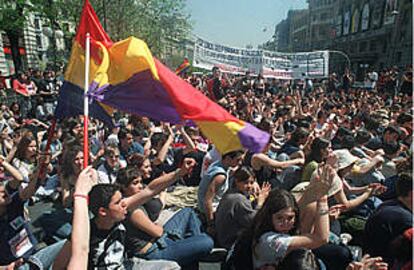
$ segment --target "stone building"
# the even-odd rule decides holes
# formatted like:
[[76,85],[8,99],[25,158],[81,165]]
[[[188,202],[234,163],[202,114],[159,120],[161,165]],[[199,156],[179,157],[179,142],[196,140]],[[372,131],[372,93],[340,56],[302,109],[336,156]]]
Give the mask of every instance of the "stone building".
[[283,20],[278,24],[276,25],[275,30],[274,40],[275,44],[275,50],[278,51],[283,52],[287,52],[289,49],[289,37],[290,19],[288,15],[288,18]]
[[408,64],[412,63],[412,0],[343,0],[336,5],[335,14],[335,36],[329,48],[342,51],[348,54],[351,60],[353,70],[357,72],[357,79],[362,79],[366,71],[370,68],[381,69],[389,66],[396,65],[402,67]]
[[[22,59],[23,69],[32,68],[37,69],[45,66],[48,61],[53,61],[53,55],[51,55],[52,39],[55,43],[55,48],[54,53],[66,50],[64,36],[61,30],[52,31],[41,17],[35,14],[30,14],[27,18],[25,26],[23,30],[23,34],[19,42],[20,47],[19,51]],[[5,74],[14,74],[14,68],[11,54],[10,43],[5,33],[0,31],[0,70]],[[74,33],[75,29],[63,21],[60,25],[64,25],[68,31]]]
[[322,50],[330,50],[330,71],[343,72],[350,62],[352,70],[356,72],[357,80],[362,80],[367,70],[371,68],[378,70],[395,65],[401,68],[412,63],[412,35],[413,27],[412,0],[308,0],[308,9],[288,11],[288,17],[277,25],[275,34],[278,51],[292,52]]
[[322,50],[330,48],[331,43],[334,33],[333,29],[334,17],[333,11],[338,2],[343,2],[340,0],[308,0],[308,9],[309,15],[308,26],[307,45],[306,49],[309,51],[318,50]]
[[309,9],[303,9],[301,10],[296,10],[290,11],[290,16],[289,39],[289,45],[291,51],[296,52],[303,51],[307,51],[308,47],[308,43],[309,21]]

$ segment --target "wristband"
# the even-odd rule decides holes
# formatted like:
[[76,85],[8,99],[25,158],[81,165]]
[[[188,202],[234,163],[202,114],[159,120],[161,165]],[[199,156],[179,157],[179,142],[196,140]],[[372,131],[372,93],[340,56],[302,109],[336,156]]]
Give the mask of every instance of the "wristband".
[[329,209],[320,209],[319,211],[319,215],[322,216],[328,214],[329,214]]
[[73,196],[74,200],[76,198],[81,198],[86,199],[88,206],[89,204],[89,197],[88,195],[78,194],[74,194]]

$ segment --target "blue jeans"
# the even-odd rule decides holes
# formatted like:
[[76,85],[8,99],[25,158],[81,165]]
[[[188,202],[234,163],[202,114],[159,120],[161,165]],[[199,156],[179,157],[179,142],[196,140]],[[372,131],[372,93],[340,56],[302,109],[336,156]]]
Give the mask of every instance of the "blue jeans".
[[48,243],[51,242],[53,243],[62,240],[66,239],[69,237],[72,230],[72,222],[73,210],[70,208],[58,208],[52,212],[44,213],[39,219],[41,225],[45,232],[47,241]]
[[18,270],[41,269],[52,269],[52,266],[55,259],[59,253],[66,241],[67,240],[63,240],[58,242],[44,248],[29,257],[28,262],[19,267]]
[[208,254],[212,250],[214,243],[212,239],[206,234],[201,232],[201,222],[191,208],[184,208],[172,217],[164,226],[164,233],[152,246],[147,252],[147,254],[139,255],[149,260],[157,259],[161,259],[175,261],[181,266],[186,266],[196,262],[202,257]]

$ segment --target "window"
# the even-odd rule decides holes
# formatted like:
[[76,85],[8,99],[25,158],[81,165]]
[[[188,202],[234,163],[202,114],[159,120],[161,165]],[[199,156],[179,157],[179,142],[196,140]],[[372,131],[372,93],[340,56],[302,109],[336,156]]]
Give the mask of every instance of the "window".
[[360,42],[359,45],[359,52],[363,52],[366,51],[367,43],[368,42],[362,41],[364,42]]
[[387,44],[386,40],[384,40],[382,50],[383,53],[386,53],[387,48]]
[[372,51],[376,51],[377,47],[377,42],[374,40],[370,42],[370,45],[369,50]]
[[42,43],[41,36],[40,35],[36,35],[36,43],[38,47],[42,48]]
[[34,23],[35,29],[40,30],[41,29],[40,20],[39,18],[35,18],[34,21]]

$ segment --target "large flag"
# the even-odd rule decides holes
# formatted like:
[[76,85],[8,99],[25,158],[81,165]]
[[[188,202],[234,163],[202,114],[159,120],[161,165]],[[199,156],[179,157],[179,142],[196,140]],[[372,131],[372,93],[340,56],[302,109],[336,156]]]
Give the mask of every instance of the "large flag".
[[187,58],[185,58],[178,68],[175,71],[176,74],[179,75],[180,75],[187,70],[190,66],[190,64]]
[[[80,115],[83,115],[84,103],[85,55],[86,33],[90,33],[91,54],[89,83],[90,87],[94,89],[98,86],[102,86],[105,81],[106,72],[106,68],[109,63],[107,52],[107,48],[111,47],[113,43],[101,25],[98,18],[88,0],[86,0],[82,12],[76,35],[72,47],[71,55],[65,75],[64,82],[59,94],[58,103],[55,114],[58,119]],[[93,117],[101,120],[112,126],[112,109],[90,98],[89,111],[89,115]]]
[[[254,152],[261,152],[268,142],[271,135],[260,130],[248,123],[240,120],[230,114],[220,106],[209,99],[153,57],[145,42],[133,37],[114,43],[112,43],[102,28],[90,4],[86,1],[80,25],[86,25],[86,27],[79,27],[72,53],[76,50],[79,56],[83,52],[82,39],[86,32],[90,32],[93,41],[91,47],[92,58],[94,63],[91,67],[91,85],[90,96],[94,99],[94,103],[101,107],[102,111],[107,111],[100,104],[126,112],[148,117],[155,120],[173,123],[181,123],[188,119],[199,126],[204,135],[210,139],[221,153],[225,153],[244,148]],[[73,68],[72,57],[71,64],[68,68],[67,77],[72,82],[77,82],[79,87],[83,73],[76,70],[82,69],[80,60],[73,61],[80,64]]]

